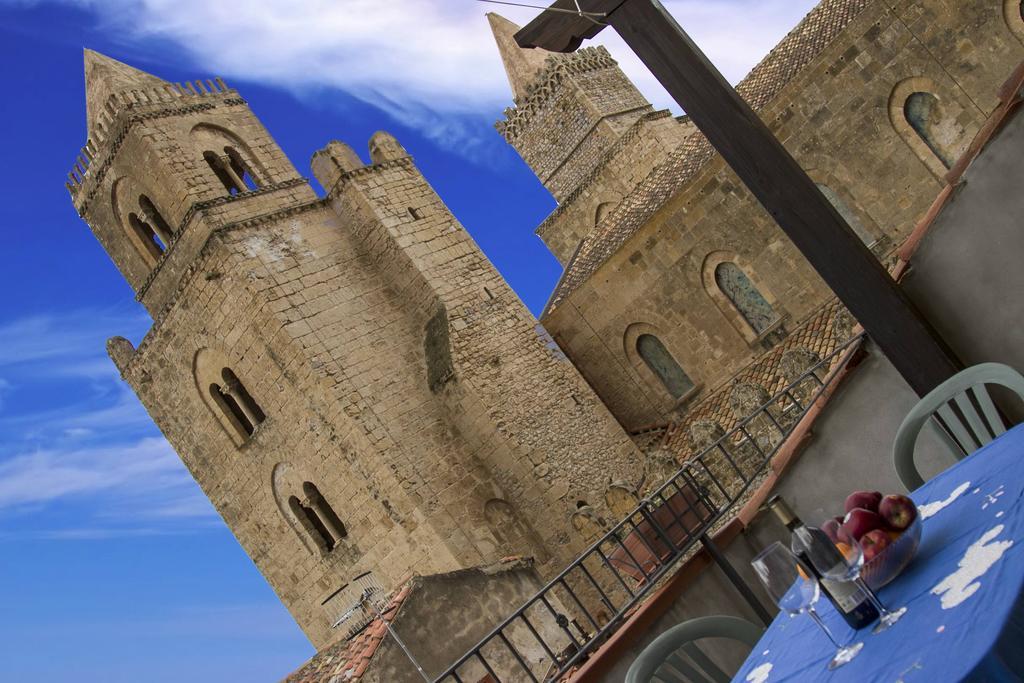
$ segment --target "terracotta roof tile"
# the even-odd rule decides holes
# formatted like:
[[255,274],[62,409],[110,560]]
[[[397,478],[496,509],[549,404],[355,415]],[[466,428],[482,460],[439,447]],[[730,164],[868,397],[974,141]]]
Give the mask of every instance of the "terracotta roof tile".
[[728,380],[711,391],[682,417],[669,424],[660,440],[648,439],[646,433],[633,438],[643,440],[638,445],[642,449],[665,448],[680,461],[687,459],[693,451],[689,436],[689,426],[699,420],[709,420],[719,423],[726,432],[734,428],[740,420],[733,412],[730,405],[730,393],[735,384],[748,382],[762,385],[771,396],[789,384],[781,370],[782,357],[788,350],[802,348],[814,353],[820,358],[825,358],[850,337],[841,331],[846,327],[837,323],[837,317],[849,315],[838,299],[831,299],[817,311],[806,318],[779,344],[763,354]]
[[[335,676],[338,682],[350,683],[358,680],[368,668],[373,657],[386,635],[386,625],[379,617],[372,621],[357,635],[350,639],[341,641],[329,646],[315,655],[297,670],[284,679],[283,683],[335,683]],[[389,623],[393,622],[400,608],[411,591],[411,584],[407,583],[396,592],[382,612],[383,616]]]
[[[585,237],[550,300],[548,309],[552,310],[567,296],[584,282],[631,236],[686,183],[695,177],[700,169],[717,154],[702,133],[695,132],[673,151],[665,162],[656,168],[598,225]],[[869,4],[870,0],[822,0],[750,73],[737,87],[737,91],[756,110],[763,108],[806,66]]]

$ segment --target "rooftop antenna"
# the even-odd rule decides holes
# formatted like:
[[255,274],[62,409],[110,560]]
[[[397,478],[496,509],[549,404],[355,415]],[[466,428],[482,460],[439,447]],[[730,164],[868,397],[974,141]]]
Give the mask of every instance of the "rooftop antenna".
[[[431,683],[431,679],[393,628],[382,612],[381,607],[388,599],[382,588],[375,580],[370,572],[366,572],[347,584],[330,596],[321,604],[330,611],[329,602],[336,602],[335,598],[350,598],[344,603],[346,607],[334,618],[331,625],[332,630],[347,624],[347,632],[345,638],[349,640],[362,631],[376,618],[380,619],[387,631],[425,681]],[[352,597],[358,589],[358,594]]]

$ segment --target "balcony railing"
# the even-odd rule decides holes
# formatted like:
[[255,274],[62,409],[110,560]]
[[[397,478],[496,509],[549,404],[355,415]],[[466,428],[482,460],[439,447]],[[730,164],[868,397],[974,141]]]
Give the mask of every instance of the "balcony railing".
[[[731,573],[707,535],[769,470],[771,461],[808,409],[835,379],[841,368],[829,369],[833,361],[862,341],[863,333],[848,340],[780,391],[711,446],[689,459],[676,474],[640,502],[636,508],[437,678],[434,683],[496,683],[557,680],[583,661],[613,634],[661,579],[667,576],[679,560],[696,552],[698,542],[704,545],[727,573]],[[754,598],[734,574],[728,576],[749,601]]]

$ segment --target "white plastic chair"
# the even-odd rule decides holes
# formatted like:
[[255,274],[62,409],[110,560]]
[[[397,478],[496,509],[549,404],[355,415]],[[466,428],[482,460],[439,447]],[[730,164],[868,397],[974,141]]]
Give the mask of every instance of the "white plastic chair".
[[764,633],[761,628],[740,618],[729,616],[710,616],[690,620],[669,629],[649,644],[631,665],[626,676],[625,683],[650,683],[657,681],[668,683],[728,683],[731,677],[714,664],[696,645],[695,641],[705,638],[727,638],[740,641],[753,648]]
[[893,449],[894,466],[903,485],[911,492],[925,483],[914,463],[915,446],[920,432],[929,419],[935,418],[941,437],[948,442],[957,459],[961,459],[1003,434],[1007,429],[986,388],[987,384],[1001,385],[1013,391],[1024,401],[1024,376],[1009,366],[997,363],[983,363],[963,370],[938,386],[919,401],[906,417],[898,430]]

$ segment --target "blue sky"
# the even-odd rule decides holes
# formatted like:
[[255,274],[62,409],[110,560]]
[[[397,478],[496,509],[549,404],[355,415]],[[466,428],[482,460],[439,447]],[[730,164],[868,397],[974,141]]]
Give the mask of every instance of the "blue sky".
[[[540,310],[560,271],[532,230],[555,204],[491,125],[511,99],[483,14],[495,8],[515,20],[526,21],[534,12],[457,0],[293,0],[286,2],[213,3],[206,0],[90,0],[59,2],[0,1],[0,58],[6,66],[0,121],[4,133],[0,172],[0,289],[8,293],[0,304],[0,681],[277,681],[314,652],[117,374],[104,352],[105,339],[118,334],[139,342],[151,322],[69,201],[62,181],[85,137],[82,48],[88,46],[172,81],[221,75],[239,89],[302,173],[315,150],[337,137],[361,151],[372,132],[385,127],[403,142],[439,193],[534,313]],[[740,78],[813,4],[810,0],[688,0],[666,3],[732,80]],[[668,99],[614,39],[609,46],[650,99],[664,107]]]

